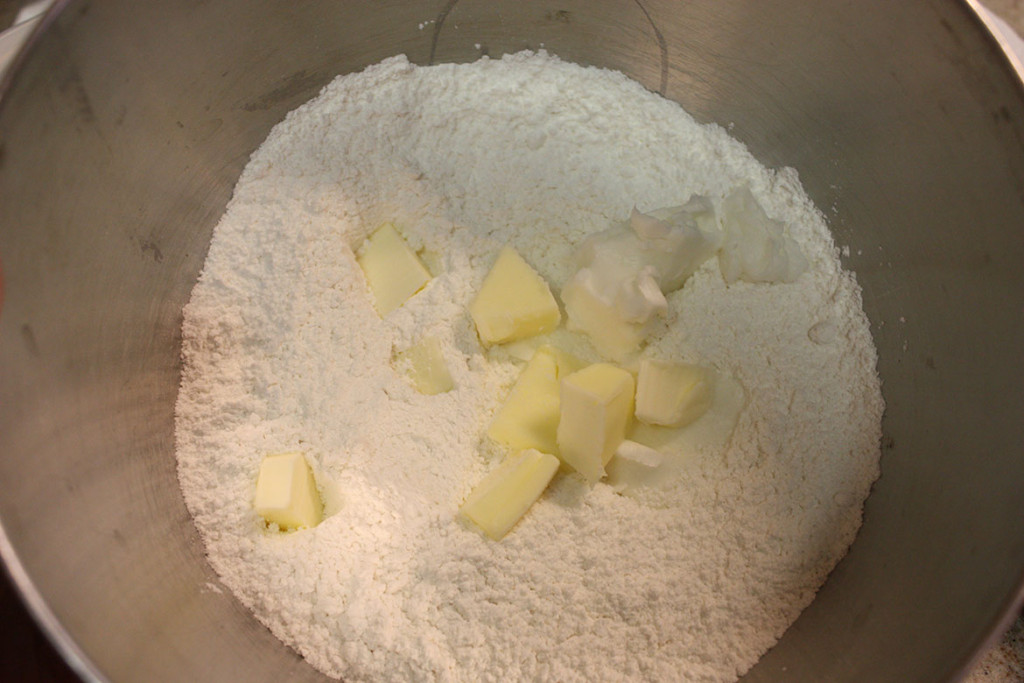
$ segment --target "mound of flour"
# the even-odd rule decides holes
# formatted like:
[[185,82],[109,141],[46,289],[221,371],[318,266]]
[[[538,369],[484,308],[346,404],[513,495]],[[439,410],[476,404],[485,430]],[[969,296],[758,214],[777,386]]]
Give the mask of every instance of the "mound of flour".
[[[842,271],[828,231],[791,171],[768,171],[719,127],[698,125],[683,110],[617,73],[569,64],[542,54],[523,53],[466,65],[414,66],[401,56],[339,79],[277,126],[250,161],[212,241],[205,268],[183,314],[183,379],[177,405],[177,450],[181,488],[216,572],[260,620],[318,669],[346,680],[476,681],[735,680],[772,645],[806,605],[856,534],[864,498],[877,475],[882,404],[873,347],[854,277]],[[713,258],[670,301],[670,326],[652,345],[661,357],[701,359],[729,372],[745,389],[747,402],[728,444],[688,452],[686,476],[656,500],[618,495],[603,483],[589,489],[577,475],[562,475],[505,540],[495,543],[457,520],[455,512],[473,486],[497,463],[483,432],[521,367],[517,360],[482,350],[466,309],[501,246],[511,244],[558,290],[573,270],[571,255],[586,235],[626,219],[631,211],[681,204],[694,192],[719,197],[744,182],[799,243],[811,266],[794,285],[725,284]],[[328,500],[328,517],[315,529],[280,535],[266,533],[252,507],[256,473],[266,453],[303,450]],[[377,315],[353,250],[384,221],[395,222],[435,276],[425,289],[383,320]],[[419,395],[393,365],[394,356],[427,334],[439,337],[457,388],[436,396]]]

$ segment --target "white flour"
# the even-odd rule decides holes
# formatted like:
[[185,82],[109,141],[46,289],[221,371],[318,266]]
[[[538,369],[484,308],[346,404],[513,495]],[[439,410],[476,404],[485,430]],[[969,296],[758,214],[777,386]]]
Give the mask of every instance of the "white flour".
[[[255,153],[213,238],[206,266],[184,315],[184,374],[177,407],[177,442],[181,487],[215,568],[225,583],[275,634],[324,672],[347,680],[548,681],[647,680],[732,681],[750,667],[798,615],[855,536],[863,501],[877,473],[881,402],[874,350],[854,279],[843,271],[823,220],[801,191],[794,173],[766,171],[718,126],[699,126],[678,107],[619,75],[527,53],[469,65],[416,68],[400,56],[333,82],[317,99],[291,114]],[[687,453],[687,477],[667,496],[647,501],[617,495],[604,483],[590,489],[576,476],[562,475],[510,535],[497,544],[461,524],[454,513],[474,484],[496,464],[482,434],[520,366],[483,352],[465,310],[501,245],[512,244],[558,290],[572,271],[570,255],[585,235],[626,219],[634,204],[642,210],[683,203],[693,192],[720,196],[745,181],[772,217],[786,221],[812,265],[794,285],[725,285],[713,258],[671,299],[672,326],[653,346],[663,356],[704,359],[731,373],[746,389],[748,402],[728,447]],[[329,517],[315,529],[275,536],[264,532],[251,506],[256,474],[264,454],[302,449],[330,495]],[[394,222],[436,275],[425,290],[381,321],[352,252],[383,221]],[[419,395],[391,365],[392,356],[428,333],[439,337],[457,388],[436,396]]]

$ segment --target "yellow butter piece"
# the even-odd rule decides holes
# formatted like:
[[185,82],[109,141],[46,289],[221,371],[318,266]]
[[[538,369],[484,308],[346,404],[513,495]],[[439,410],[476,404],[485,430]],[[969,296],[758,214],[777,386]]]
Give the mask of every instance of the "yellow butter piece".
[[637,382],[635,415],[638,420],[648,424],[672,427],[680,427],[690,424],[707,412],[712,402],[715,377],[710,369],[698,365],[643,359],[640,365]]
[[513,248],[504,246],[491,270],[483,281],[481,288],[469,309],[481,340],[488,345],[508,342],[551,331],[558,325],[561,316],[557,304],[546,282]]
[[510,391],[508,398],[499,410],[487,431],[488,436],[495,441],[517,449],[533,448],[554,455],[558,454],[556,435],[560,414],[560,378],[578,370],[584,364],[571,355],[551,346],[543,346],[538,348]]
[[632,375],[625,370],[606,363],[597,363],[571,374],[561,381],[561,413],[556,435],[560,458],[593,484],[605,475],[604,468],[625,436],[633,415],[635,382]]
[[388,223],[381,226],[369,237],[361,248],[357,259],[366,276],[370,289],[374,296],[378,313],[383,317],[400,306],[413,295],[422,289],[431,278],[430,274],[420,260],[397,231],[394,226]]
[[460,509],[460,513],[479,527],[493,540],[499,540],[505,536],[540,496],[548,485],[559,467],[559,460],[554,456],[532,449],[526,449],[508,457],[473,489]]
[[322,521],[323,507],[312,472],[301,452],[266,456],[262,461],[257,480],[254,504],[256,511],[270,524],[276,524],[282,531],[304,527],[312,528]]
[[405,351],[399,354],[400,358],[408,361],[408,375],[414,387],[421,393],[428,395],[433,395],[449,391],[455,386],[445,361],[439,340],[435,337],[430,336],[422,339]]

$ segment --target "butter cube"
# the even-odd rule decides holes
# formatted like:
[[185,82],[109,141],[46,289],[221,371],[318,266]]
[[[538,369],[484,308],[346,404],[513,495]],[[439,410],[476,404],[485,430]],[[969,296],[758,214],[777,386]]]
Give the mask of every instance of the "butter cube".
[[506,458],[499,467],[486,476],[472,491],[460,509],[460,513],[479,527],[492,539],[497,541],[504,537],[540,496],[559,468],[559,460],[554,456],[532,449],[527,449]]
[[255,510],[270,524],[276,524],[280,530],[297,529],[301,527],[314,527],[322,521],[323,506],[311,471],[303,455],[297,452],[264,457],[259,470],[254,501]]
[[449,391],[454,387],[454,383],[446,365],[439,339],[431,336],[422,339],[405,351],[399,354],[400,358],[409,362],[408,375],[414,387],[422,394],[433,395]]
[[537,349],[511,390],[508,398],[499,410],[487,431],[488,436],[495,441],[519,449],[533,448],[554,455],[558,454],[556,434],[560,416],[560,378],[578,370],[584,364],[569,354],[550,346],[543,346]]
[[561,318],[557,304],[547,284],[539,274],[529,266],[513,248],[505,246],[501,251],[493,267],[484,280],[480,290],[469,308],[481,340],[487,345],[504,343],[548,332],[556,328]]
[[422,289],[431,278],[430,274],[419,259],[391,224],[384,224],[369,237],[361,248],[357,259],[366,276],[370,288],[375,298],[377,311],[382,317],[400,306],[413,295]]
[[557,442],[561,459],[593,484],[605,475],[604,468],[623,440],[632,417],[635,385],[632,375],[625,370],[605,363],[591,365],[564,378],[561,383],[561,414],[557,432]]
[[637,419],[648,424],[675,427],[684,426],[693,422],[703,415],[711,407],[715,377],[712,371],[699,365],[674,363],[643,359],[638,373],[635,414]]

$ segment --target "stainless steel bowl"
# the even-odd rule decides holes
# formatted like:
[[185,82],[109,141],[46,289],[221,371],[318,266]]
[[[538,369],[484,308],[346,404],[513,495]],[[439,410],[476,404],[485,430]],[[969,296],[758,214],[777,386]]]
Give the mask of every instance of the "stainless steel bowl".
[[277,121],[334,77],[404,51],[414,62],[462,61],[542,46],[568,60],[618,69],[680,103],[701,120],[723,123],[768,166],[794,166],[831,226],[861,284],[879,352],[886,404],[883,475],[867,503],[862,533],[814,602],[744,681],[945,681],[955,678],[1019,604],[1024,564],[1024,98],[1014,71],[968,6],[954,1],[620,0],[334,2],[77,0],[64,2],[5,83],[0,118],[0,255],[7,278],[0,333],[0,552],[33,612],[71,663],[84,677],[120,681],[317,680],[319,675],[266,631],[216,582],[178,490],[173,449],[173,408],[179,377],[179,314],[199,271],[216,221],[248,156]]

